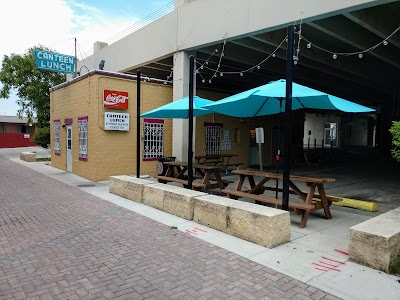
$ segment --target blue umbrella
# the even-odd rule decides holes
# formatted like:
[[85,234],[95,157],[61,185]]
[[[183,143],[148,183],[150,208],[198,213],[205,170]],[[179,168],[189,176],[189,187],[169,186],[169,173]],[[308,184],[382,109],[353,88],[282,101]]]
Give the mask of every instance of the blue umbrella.
[[[280,80],[271,82],[267,84],[226,98],[202,107],[218,113],[236,117],[251,117],[275,114],[283,112],[285,107],[286,87],[286,81],[282,79]],[[304,108],[317,109],[338,110],[346,112],[373,112],[375,110],[319,91],[308,87],[293,83],[292,90],[292,110]]]
[[[185,97],[167,104],[157,108],[145,113],[141,114],[141,118],[169,118],[188,119],[189,115],[189,97]],[[201,98],[197,96],[193,96],[193,116],[195,117],[213,113],[212,111],[202,108],[205,105],[214,103],[213,101]]]

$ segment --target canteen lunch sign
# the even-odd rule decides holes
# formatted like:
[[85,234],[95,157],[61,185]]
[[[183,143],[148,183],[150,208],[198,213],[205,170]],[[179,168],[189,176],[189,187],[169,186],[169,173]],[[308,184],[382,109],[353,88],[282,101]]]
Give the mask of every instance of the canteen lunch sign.
[[58,53],[40,50],[34,50],[34,54],[36,66],[39,69],[58,72],[67,73],[75,73],[75,57]]

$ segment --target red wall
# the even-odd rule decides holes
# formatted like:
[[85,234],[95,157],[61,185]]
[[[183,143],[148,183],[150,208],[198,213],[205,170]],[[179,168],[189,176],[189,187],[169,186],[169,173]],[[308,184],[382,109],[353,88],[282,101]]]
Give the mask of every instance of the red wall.
[[18,133],[0,133],[0,148],[13,148],[20,147],[37,146],[36,144],[31,141],[31,139],[33,136],[33,134],[29,134],[30,138],[23,138],[25,137],[23,136],[28,134]]

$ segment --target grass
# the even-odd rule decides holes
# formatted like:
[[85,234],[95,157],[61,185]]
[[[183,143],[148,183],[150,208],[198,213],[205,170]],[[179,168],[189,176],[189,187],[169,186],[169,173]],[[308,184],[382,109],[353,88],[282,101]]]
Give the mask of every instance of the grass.
[[395,258],[390,264],[389,267],[389,273],[394,274],[400,274],[400,257]]
[[39,161],[37,162],[42,161],[51,161],[51,158],[47,157],[40,157],[35,159],[37,160],[35,161]]

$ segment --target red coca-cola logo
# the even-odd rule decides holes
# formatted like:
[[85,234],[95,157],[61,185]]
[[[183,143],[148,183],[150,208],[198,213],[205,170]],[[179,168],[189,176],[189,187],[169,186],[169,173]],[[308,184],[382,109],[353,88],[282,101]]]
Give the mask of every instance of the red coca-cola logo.
[[104,94],[103,103],[105,108],[124,109],[128,109],[128,93],[126,92],[114,91],[108,90],[104,90]]

